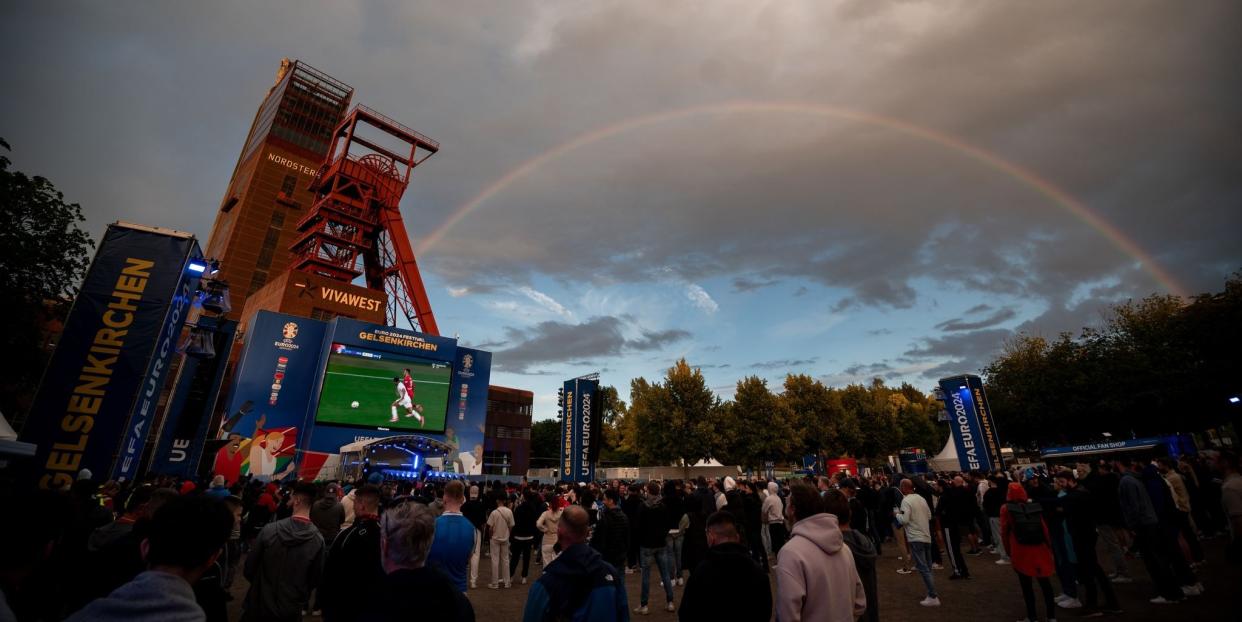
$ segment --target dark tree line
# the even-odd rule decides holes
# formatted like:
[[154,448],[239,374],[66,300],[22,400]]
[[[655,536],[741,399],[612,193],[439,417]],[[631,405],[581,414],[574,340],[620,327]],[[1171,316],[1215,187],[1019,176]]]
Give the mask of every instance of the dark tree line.
[[1227,400],[1242,393],[1242,271],[1228,279],[1222,292],[1199,295],[1187,301],[1171,296],[1152,296],[1112,307],[1101,328],[1085,328],[1076,336],[1065,332],[1052,340],[1024,334],[1007,343],[1002,354],[983,369],[989,397],[1003,440],[1018,447],[1100,440],[1105,431],[1120,439],[1180,432],[1196,432],[1237,421],[1242,407]]

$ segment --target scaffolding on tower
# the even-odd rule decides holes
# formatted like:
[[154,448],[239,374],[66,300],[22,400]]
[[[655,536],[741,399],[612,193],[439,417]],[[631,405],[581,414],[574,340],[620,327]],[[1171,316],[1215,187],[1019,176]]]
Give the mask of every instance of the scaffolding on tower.
[[290,248],[293,257],[292,268],[349,283],[363,276],[366,287],[383,294],[387,300],[387,324],[395,326],[403,317],[415,330],[434,335],[440,335],[398,206],[414,168],[439,151],[439,143],[366,106],[357,105],[335,130],[329,152],[310,186],[316,197],[310,211],[297,224],[297,236]]

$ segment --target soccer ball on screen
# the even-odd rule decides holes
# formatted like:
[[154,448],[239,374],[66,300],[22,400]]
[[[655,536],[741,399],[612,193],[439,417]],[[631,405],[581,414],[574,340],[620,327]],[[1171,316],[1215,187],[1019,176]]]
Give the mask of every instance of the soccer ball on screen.
[[351,408],[355,409],[359,408],[359,402],[355,400],[351,402]]

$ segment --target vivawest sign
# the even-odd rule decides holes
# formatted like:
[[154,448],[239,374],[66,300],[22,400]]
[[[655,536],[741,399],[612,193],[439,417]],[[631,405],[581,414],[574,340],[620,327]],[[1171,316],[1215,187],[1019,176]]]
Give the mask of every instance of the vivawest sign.
[[595,468],[601,443],[599,380],[579,378],[566,381],[563,386],[563,411],[561,437],[561,480],[567,482],[589,482],[595,480]]
[[1003,468],[1000,441],[981,379],[974,375],[963,375],[940,379],[939,384],[944,396],[945,407],[949,417],[950,428],[957,452],[961,471],[977,470],[986,471]]
[[40,383],[22,439],[39,446],[32,466],[37,483],[44,488],[57,488],[71,483],[79,469],[90,469],[95,477],[133,477],[141,459],[159,395],[168,375],[168,366],[200,277],[187,269],[189,261],[202,255],[195,238],[187,233],[117,222],[108,227],[65,323],[65,330]]

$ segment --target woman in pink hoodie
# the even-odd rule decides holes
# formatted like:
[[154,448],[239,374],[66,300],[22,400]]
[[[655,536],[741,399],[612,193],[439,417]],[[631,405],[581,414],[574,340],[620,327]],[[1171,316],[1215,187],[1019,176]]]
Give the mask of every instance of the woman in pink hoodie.
[[777,594],[775,601],[777,622],[798,622],[804,620],[831,622],[852,622],[865,612],[867,603],[863,585],[855,567],[852,553],[845,545],[836,517],[825,512],[824,502],[815,487],[802,483],[792,485],[786,505],[786,514],[794,526],[789,540],[780,550],[776,569]]

